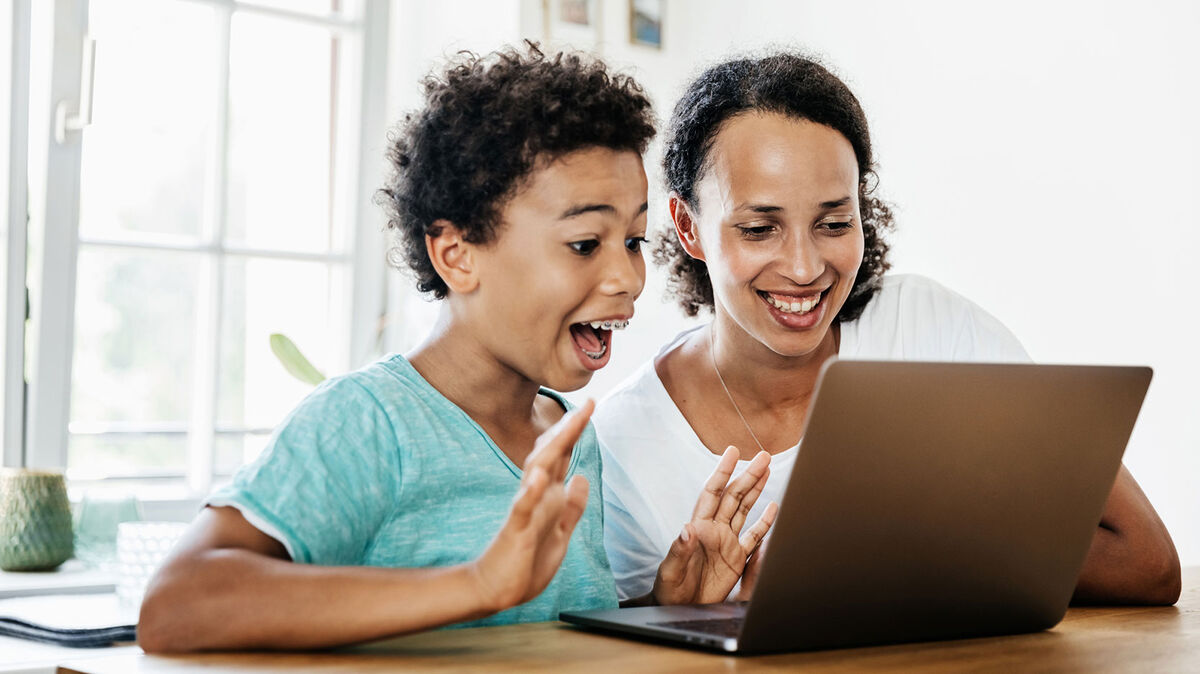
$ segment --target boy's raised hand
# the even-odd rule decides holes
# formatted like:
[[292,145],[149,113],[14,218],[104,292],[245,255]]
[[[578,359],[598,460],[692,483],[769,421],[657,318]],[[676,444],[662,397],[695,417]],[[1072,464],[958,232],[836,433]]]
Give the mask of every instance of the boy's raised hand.
[[741,531],[748,515],[761,493],[769,476],[769,453],[760,452],[741,475],[730,481],[737,462],[738,451],[732,445],[724,453],[716,469],[707,481],[694,509],[693,516],[673,543],[659,568],[653,591],[654,600],[660,604],[695,604],[716,603],[724,601],[746,569],[747,560],[754,552],[774,522],[778,511],[778,504],[771,503],[757,522],[742,536]]
[[557,423],[538,438],[533,451],[526,460],[520,488],[502,528],[472,568],[483,601],[489,612],[497,612],[533,599],[545,589],[557,571],[565,554],[570,537],[586,506],[589,487],[586,477],[578,474],[564,486],[573,448],[587,424],[594,407],[593,401],[588,400],[584,405],[564,415]]

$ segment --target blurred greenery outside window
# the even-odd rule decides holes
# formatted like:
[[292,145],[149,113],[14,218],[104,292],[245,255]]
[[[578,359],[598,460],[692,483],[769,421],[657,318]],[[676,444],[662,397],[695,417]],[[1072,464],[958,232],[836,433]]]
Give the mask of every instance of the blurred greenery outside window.
[[97,44],[92,124],[82,132],[77,259],[66,463],[70,480],[81,485],[95,480],[186,481],[193,493],[205,491],[261,452],[272,430],[312,387],[290,375],[272,353],[270,334],[286,333],[323,372],[345,371],[363,359],[351,353],[354,333],[374,327],[355,310],[358,217],[373,187],[360,185],[363,108],[374,104],[364,93],[364,21],[373,0],[350,6],[337,0],[242,3],[201,0],[88,0],[88,32]]

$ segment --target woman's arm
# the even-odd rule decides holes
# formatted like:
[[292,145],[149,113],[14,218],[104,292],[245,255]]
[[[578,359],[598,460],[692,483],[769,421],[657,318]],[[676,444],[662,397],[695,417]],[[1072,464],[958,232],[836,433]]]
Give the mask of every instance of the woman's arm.
[[771,502],[757,522],[742,534],[747,517],[763,490],[769,477],[770,454],[761,451],[740,476],[733,478],[739,452],[732,446],[727,449],[714,472],[706,482],[694,508],[693,515],[673,542],[658,569],[653,588],[649,594],[621,602],[623,607],[651,605],[716,603],[724,601],[747,569],[748,560],[755,552],[777,517],[778,505]]
[[1099,603],[1171,605],[1177,601],[1181,591],[1180,563],[1170,535],[1147,498],[1123,465],[1108,499],[1099,527],[1093,539],[1072,599],[1073,603]]
[[445,568],[414,568],[332,567],[293,563],[282,544],[249,524],[235,508],[206,508],[151,582],[142,605],[138,628],[139,643],[146,651],[159,653],[210,650],[319,648],[360,642],[484,617],[532,599],[548,585],[562,561],[571,534],[587,503],[587,479],[577,475],[564,486],[571,450],[586,424],[592,408],[590,401],[544,433],[527,460],[521,486],[505,523],[479,559]]

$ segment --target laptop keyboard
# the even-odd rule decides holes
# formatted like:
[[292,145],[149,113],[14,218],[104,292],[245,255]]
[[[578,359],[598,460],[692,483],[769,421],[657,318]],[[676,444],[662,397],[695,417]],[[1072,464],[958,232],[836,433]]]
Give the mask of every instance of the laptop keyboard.
[[674,621],[651,623],[651,625],[729,637],[735,637],[739,635],[743,624],[743,617],[730,618]]

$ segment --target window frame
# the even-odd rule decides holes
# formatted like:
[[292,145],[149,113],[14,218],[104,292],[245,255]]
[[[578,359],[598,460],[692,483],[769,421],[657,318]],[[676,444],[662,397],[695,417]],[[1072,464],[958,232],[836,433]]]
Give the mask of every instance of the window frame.
[[[207,335],[195,356],[191,411],[184,428],[141,428],[128,424],[85,424],[80,430],[90,435],[188,434],[186,475],[161,475],[151,480],[185,484],[188,497],[207,493],[214,478],[215,439],[218,434],[270,430],[220,427],[216,421],[225,262],[234,259],[280,259],[321,262],[347,280],[348,286],[330,288],[348,331],[340,333],[338,370],[363,365],[375,352],[377,324],[386,306],[384,217],[373,201],[384,159],[389,9],[387,0],[352,0],[336,14],[316,15],[233,0],[169,0],[213,7],[218,27],[215,135],[209,150],[217,154],[210,164],[203,227],[197,242],[157,241],[152,237],[81,237],[79,231],[79,190],[83,131],[66,133],[63,143],[56,142],[53,122],[44,134],[44,189],[30,192],[43,199],[40,238],[42,256],[29,272],[37,280],[30,334],[32,361],[23,456],[4,456],[5,465],[58,469],[67,468],[77,264],[79,248],[109,248],[188,252],[200,255],[201,275],[196,313],[197,327]],[[334,72],[337,113],[334,129],[332,212],[336,241],[330,253],[309,253],[229,245],[224,242],[229,159],[230,35],[235,13],[251,13],[325,28],[340,38]],[[63,100],[72,111],[80,107],[89,0],[55,0],[50,95],[43,103],[52,111]],[[103,45],[97,45],[97,58],[103,60]],[[127,481],[119,475],[111,483]]]
[[28,153],[30,49],[30,0],[10,0],[7,20],[12,46],[7,77],[9,88],[7,127],[8,166],[6,171],[4,244],[5,252],[3,299],[5,310],[2,332],[3,350],[0,366],[0,400],[2,404],[0,411],[0,466],[20,466],[24,464],[25,361],[24,356],[25,320],[27,311],[25,288],[28,202],[27,159]]

